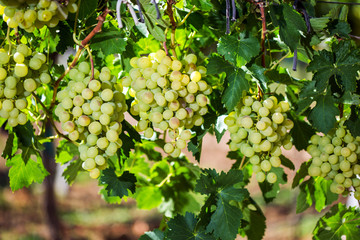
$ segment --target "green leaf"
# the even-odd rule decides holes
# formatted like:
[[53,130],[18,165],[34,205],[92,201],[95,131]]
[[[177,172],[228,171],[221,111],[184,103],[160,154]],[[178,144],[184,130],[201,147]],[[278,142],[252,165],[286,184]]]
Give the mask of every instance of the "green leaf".
[[307,146],[309,145],[308,143],[311,137],[311,136],[315,134],[315,130],[306,122],[296,117],[292,118],[292,119],[294,123],[294,127],[291,129],[290,134],[292,136],[294,145],[298,151],[302,150],[306,150]]
[[266,225],[266,219],[261,209],[255,201],[251,198],[247,199],[249,200],[244,201],[245,205],[243,203],[241,208],[243,212],[244,219],[248,224],[243,229],[245,232],[248,238],[248,240],[262,240],[265,233]]
[[352,240],[353,239],[358,239],[360,235],[360,213],[356,208],[352,207],[347,208],[346,206],[341,203],[339,203],[332,207],[324,216],[320,218],[313,232],[313,239],[318,240],[335,240],[342,239],[342,236],[346,236],[346,239]]
[[78,16],[79,19],[84,19],[88,17],[91,13],[95,13],[95,10],[98,5],[98,0],[87,0],[85,1],[81,1],[81,3],[79,7]]
[[295,176],[293,180],[292,187],[293,188],[297,187],[304,179],[307,175],[308,177],[308,169],[311,164],[311,161],[307,161],[302,163],[299,170],[297,171]]
[[301,184],[299,188],[300,192],[297,199],[296,214],[304,211],[315,203],[315,210],[320,211],[333,202],[338,199],[338,195],[330,191],[331,181],[326,180],[320,176],[315,178],[311,178]]
[[295,167],[292,161],[287,158],[283,155],[280,156],[281,162],[281,164],[286,167],[292,170],[295,170]]
[[267,89],[267,84],[269,81],[269,79],[266,74],[265,76],[265,71],[268,70],[264,68],[259,66],[260,65],[253,64],[249,69],[252,73],[251,75],[254,77],[264,91],[265,90]]
[[251,36],[247,38],[241,33],[240,36],[236,36],[226,35],[220,38],[218,46],[218,53],[224,56],[226,60],[233,64],[235,66],[240,67],[244,65],[248,62],[255,56],[259,53],[260,49],[260,45],[257,38]]
[[154,229],[154,231],[149,232],[145,232],[145,234],[140,237],[139,240],[164,240],[165,238],[165,236],[163,232],[158,229]]
[[310,18],[310,22],[312,29],[316,32],[317,32],[321,31],[327,27],[327,23],[331,20],[330,19],[329,17],[321,17],[317,18]]
[[163,16],[160,17],[160,19],[157,19],[157,15],[156,10],[154,4],[151,4],[150,0],[140,0],[141,5],[144,11],[143,12],[145,22],[147,29],[153,37],[157,40],[161,42],[166,41],[166,36],[165,38],[164,30],[168,27],[170,27],[170,24],[168,20],[164,20]]
[[143,152],[147,156],[149,160],[156,161],[160,161],[162,160],[162,156],[161,153],[155,150],[155,147],[159,147],[158,144],[152,141],[148,141],[144,140],[136,146],[138,146],[138,149],[136,150]]
[[307,30],[305,22],[302,16],[289,5],[285,4],[278,5],[272,4],[274,5],[270,5],[270,15],[274,25],[279,27],[279,33],[281,40],[285,42],[285,44],[289,46],[289,47],[293,52],[299,44],[302,33],[306,33]]
[[335,104],[334,100],[331,96],[327,94],[328,95],[321,95],[316,98],[316,105],[311,111],[308,117],[309,120],[314,127],[318,130],[326,134],[334,127],[335,127],[336,121],[336,116],[340,113],[338,108],[333,104]]
[[229,63],[230,62],[225,61],[222,57],[216,55],[209,57],[209,62],[207,66],[207,74],[219,74],[224,72],[227,74],[231,74],[234,70],[234,66]]
[[100,183],[104,186],[108,196],[117,196],[121,198],[124,196],[129,196],[129,191],[134,194],[135,190],[135,187],[136,179],[135,175],[127,171],[123,172],[123,173],[119,178],[115,173],[114,169],[110,168],[103,170],[101,175],[100,178]]
[[329,81],[332,76],[335,80],[332,84],[345,91],[355,92],[356,88],[356,78],[360,69],[360,57],[359,50],[353,49],[351,45],[351,41],[344,40],[337,43],[333,43],[332,48],[332,52],[325,50],[320,51],[319,55],[315,55],[313,60],[312,60],[307,68],[307,71],[315,72],[313,77],[313,81],[316,81],[316,88],[318,92],[322,92],[326,89],[329,84]]
[[126,39],[124,38],[122,33],[118,31],[110,31],[106,32],[101,32],[101,34],[99,34],[95,35],[91,41],[91,48],[95,50],[100,50],[106,55],[114,54],[117,53],[119,54],[125,51],[125,50],[127,43]]
[[9,174],[11,191],[15,191],[24,187],[29,187],[33,182],[42,183],[46,176],[49,174],[44,168],[41,161],[41,158],[37,158],[37,161],[30,159],[25,163],[20,154],[16,154],[11,160],[7,160],[6,166],[10,167]]
[[336,19],[337,20],[332,21],[328,24],[328,28],[329,28],[330,35],[336,35],[339,37],[343,38],[347,38],[350,36],[347,34],[351,33],[352,30],[350,24],[344,21],[340,21]]
[[278,167],[274,168],[275,167],[271,168],[270,172],[274,172],[277,176],[277,182],[273,184],[271,184],[266,181],[259,183],[260,188],[262,192],[263,197],[266,203],[273,201],[279,192],[280,190],[280,184],[285,184],[287,181],[287,177],[285,173],[283,168]]
[[186,3],[189,8],[193,8],[191,7],[196,6],[199,10],[204,11],[209,11],[213,9],[214,7],[211,1],[205,0],[187,0]]
[[56,154],[56,158],[55,159],[57,163],[64,164],[70,161],[75,157],[73,156],[79,155],[79,152],[77,146],[73,143],[66,140],[61,140],[57,148]]
[[15,135],[12,133],[10,133],[7,139],[5,147],[1,156],[6,159],[10,158],[14,155],[17,150],[17,138],[15,141]]
[[184,216],[178,215],[176,216],[167,223],[169,228],[167,234],[167,239],[176,240],[185,240],[183,239],[192,240],[215,240],[215,238],[209,234],[205,233],[206,232],[202,229],[196,229],[197,219],[194,215],[194,214],[187,212]]
[[200,193],[208,195],[215,192],[217,188],[216,183],[217,177],[218,179],[218,174],[215,169],[204,169],[203,172],[200,177],[197,181],[195,188],[195,191]]
[[82,165],[83,161],[79,159],[70,163],[69,165],[64,171],[62,175],[65,179],[68,184],[70,185],[73,183],[77,176],[79,172],[83,170],[82,167]]
[[358,113],[358,109],[354,106],[352,106],[351,109],[351,114],[349,118],[345,121],[345,125],[349,130],[354,137],[359,136],[360,136],[360,118]]
[[300,192],[297,198],[296,205],[296,212],[297,214],[302,212],[309,208],[313,204],[313,200],[312,195],[314,191],[314,185],[313,187],[314,180],[315,179],[311,178],[310,179],[302,183],[299,188],[300,190]]
[[72,33],[73,31],[71,27],[64,21],[60,21],[56,29],[57,33],[59,36],[59,41],[56,47],[57,52],[61,54],[62,54],[69,48],[67,47],[72,47],[74,46],[74,42]]
[[245,72],[241,69],[237,69],[227,76],[228,83],[222,97],[222,101],[225,105],[229,113],[230,112],[231,112],[240,100],[242,96],[243,92],[248,92],[250,87],[248,80],[245,77]]
[[136,200],[138,208],[143,209],[152,209],[159,206],[161,204],[162,200],[162,194],[160,188],[152,186],[147,186],[145,187],[138,187],[136,190],[135,196],[134,196]]
[[248,197],[248,193],[246,189],[237,189],[233,187],[227,187],[221,191],[217,194],[216,211],[212,214],[210,222],[206,229],[208,233],[209,232],[213,232],[214,236],[221,239],[226,240],[231,240],[235,239],[238,232],[238,228],[240,227],[241,220],[243,216],[241,210],[236,206],[231,205],[230,202],[232,200],[240,202]]

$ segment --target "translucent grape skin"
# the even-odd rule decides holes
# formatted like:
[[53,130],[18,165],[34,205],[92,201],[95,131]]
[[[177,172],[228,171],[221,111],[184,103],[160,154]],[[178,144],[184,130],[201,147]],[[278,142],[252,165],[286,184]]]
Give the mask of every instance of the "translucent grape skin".
[[195,126],[201,126],[204,121],[203,117],[208,111],[207,105],[210,103],[207,95],[211,93],[211,87],[206,82],[206,68],[201,66],[196,66],[197,57],[192,54],[184,57],[183,61],[167,56],[163,49],[151,54],[147,57],[135,57],[130,60],[130,64],[132,68],[129,72],[129,76],[122,78],[122,85],[130,88],[129,94],[135,97],[129,112],[135,115],[139,115],[140,119],[136,127],[139,132],[143,132],[144,137],[148,138],[152,137],[154,130],[159,129],[169,134],[171,141],[165,144],[164,151],[174,157],[179,157],[182,149],[186,148],[186,143],[191,137],[191,133],[190,129]]
[[256,100],[251,96],[244,96],[238,106],[226,117],[224,121],[227,126],[230,133],[230,149],[234,151],[239,150],[248,159],[252,165],[257,181],[262,182],[266,180],[268,183],[273,184],[277,181],[277,175],[271,171],[272,167],[280,167],[281,163],[281,146],[289,150],[292,146],[291,138],[287,132],[293,128],[293,122],[287,118],[286,112],[290,109],[290,105],[283,101],[279,101],[274,95],[260,101]]

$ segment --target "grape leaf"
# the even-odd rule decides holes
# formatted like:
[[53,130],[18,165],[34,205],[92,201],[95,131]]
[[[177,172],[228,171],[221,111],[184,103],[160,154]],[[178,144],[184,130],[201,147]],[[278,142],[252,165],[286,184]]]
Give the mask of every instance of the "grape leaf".
[[89,0],[85,1],[81,1],[78,12],[78,18],[80,19],[84,19],[88,17],[88,15],[89,15],[94,12],[95,14],[94,8],[95,6],[95,10],[98,4],[98,0]]
[[316,105],[311,111],[308,117],[308,119],[315,128],[320,131],[326,134],[327,133],[335,126],[336,122],[336,116],[340,114],[339,109],[333,104],[335,103],[333,97],[328,94],[326,95],[319,95],[316,99]]
[[231,112],[240,100],[244,91],[248,93],[250,86],[248,81],[245,77],[245,72],[241,69],[237,69],[227,76],[228,84],[228,85],[225,90],[222,97],[222,101],[225,105],[229,113],[230,112]]
[[62,175],[65,179],[68,184],[70,185],[73,183],[77,176],[79,172],[83,170],[82,167],[82,165],[83,161],[79,159],[70,163],[69,165],[64,171]]
[[243,216],[241,210],[237,207],[230,204],[232,200],[240,202],[248,197],[248,193],[246,189],[237,189],[231,186],[226,187],[217,194],[217,198],[216,209],[212,215],[210,222],[206,229],[208,233],[209,232],[213,232],[214,236],[221,239],[226,240],[233,240],[236,236]]
[[295,167],[292,161],[284,156],[285,155],[280,155],[281,163],[282,165],[292,170],[295,170]]
[[302,163],[299,170],[297,171],[295,176],[293,180],[292,187],[293,188],[294,188],[300,184],[308,174],[308,169],[311,164],[311,162],[309,161]]
[[17,137],[12,133],[11,132],[8,136],[5,147],[1,156],[6,159],[10,158],[16,153],[17,149]]
[[130,190],[131,194],[135,192],[135,187],[136,179],[135,175],[127,171],[123,172],[123,174],[122,175],[118,177],[115,172],[113,168],[110,168],[103,170],[99,180],[100,180],[100,184],[104,186],[108,196],[117,196],[121,198],[124,196],[128,196]]
[[6,161],[6,166],[10,167],[9,174],[11,191],[15,191],[21,188],[25,187],[29,187],[33,182],[42,183],[44,179],[49,173],[45,169],[42,164],[41,158],[38,157],[36,161],[29,159],[26,164],[19,153],[10,159]]
[[206,239],[211,240],[215,240],[215,238],[209,234],[204,231],[206,230],[199,228],[201,229],[196,229],[196,225],[198,221],[196,217],[192,213],[186,212],[185,216],[178,215],[176,216],[167,223],[169,228],[167,232],[167,239],[176,240],[182,240],[186,239],[191,240],[202,240]]
[[224,72],[228,74],[231,74],[234,70],[234,66],[230,64],[230,63],[226,61],[221,57],[220,56],[214,55],[209,58],[209,61],[207,65],[207,74],[219,74]]
[[303,121],[296,117],[291,117],[294,123],[294,127],[291,129],[290,134],[293,138],[293,143],[297,150],[299,151],[301,150],[305,150],[309,144],[308,143],[311,137],[311,136],[315,134],[315,131],[307,122]]
[[318,240],[333,240],[342,239],[342,236],[346,236],[346,239],[352,240],[353,239],[358,239],[360,235],[360,212],[356,208],[352,207],[347,208],[346,206],[341,203],[336,204],[324,216],[320,218],[313,232],[313,239]]
[[134,197],[135,197],[137,204],[138,208],[143,209],[151,209],[157,207],[161,204],[162,200],[162,194],[160,188],[152,186],[148,186],[144,187],[140,187],[136,189],[136,193]]
[[285,44],[289,46],[289,47],[293,52],[299,44],[302,33],[306,33],[307,30],[305,22],[302,16],[289,5],[285,4],[276,5],[274,4],[270,6],[270,15],[274,25],[279,27],[279,33],[281,40],[285,42]]
[[105,31],[100,34],[95,35],[92,39],[91,42],[91,48],[95,50],[100,50],[106,55],[108,55],[117,53],[119,54],[125,51],[125,50],[127,43],[126,39],[124,38],[122,33],[118,31]]
[[342,38],[348,38],[349,36],[348,34],[352,31],[351,27],[348,23],[344,21],[340,21],[337,19],[334,20],[328,23],[328,27],[330,35],[336,35]]
[[273,201],[279,192],[280,190],[280,184],[285,184],[287,181],[287,176],[284,172],[284,169],[279,167],[273,168],[275,167],[271,168],[270,172],[274,172],[277,176],[277,181],[273,184],[268,183],[270,182],[265,181],[261,183],[259,183],[260,188],[262,192],[263,197],[266,203]]
[[305,181],[299,185],[300,192],[297,199],[296,213],[300,213],[304,211],[315,203],[315,210],[320,211],[325,207],[329,205],[333,202],[338,199],[338,195],[330,191],[331,181],[326,180],[320,176],[315,178],[311,178]]
[[66,140],[62,140],[64,141],[60,141],[56,151],[56,157],[55,159],[57,163],[65,164],[73,159],[75,155],[79,155],[79,152],[77,146],[73,143]]
[[241,33],[240,36],[236,36],[226,35],[220,38],[218,46],[218,53],[224,56],[226,60],[233,64],[235,66],[240,67],[244,65],[248,62],[255,56],[259,53],[260,49],[260,45],[257,38],[251,36],[247,38]]
[[262,240],[265,233],[266,225],[266,219],[258,204],[251,198],[250,198],[242,203],[245,203],[243,204],[242,204],[241,208],[243,212],[244,219],[247,223],[247,225],[243,227],[241,227],[241,231],[244,231],[248,238],[248,240]]
[[186,3],[187,7],[190,9],[194,6],[195,6],[202,11],[208,11],[212,10],[214,6],[212,5],[211,1],[205,0],[187,0]]
[[69,48],[67,47],[72,47],[74,44],[73,36],[72,33],[73,31],[69,25],[64,21],[60,21],[57,28],[56,29],[57,33],[59,36],[59,41],[56,47],[56,51],[61,54],[62,54]]
[[149,232],[145,232],[145,234],[140,237],[139,240],[161,240],[165,239],[165,236],[163,232],[158,229],[154,229],[154,231]]
[[251,74],[256,80],[264,91],[265,90],[267,89],[267,83],[269,82],[269,78],[265,74],[266,69],[256,64],[254,64],[248,69],[252,72]]
[[200,193],[202,194],[206,194],[208,195],[216,191],[216,184],[218,176],[218,174],[215,169],[204,169],[203,172],[200,177],[197,181],[195,188],[195,191]]
[[356,136],[360,136],[360,119],[359,115],[358,110],[355,106],[351,106],[351,114],[349,118],[345,121],[345,125],[349,130],[354,137]]
[[340,89],[344,89],[346,91],[354,92],[356,89],[356,78],[360,69],[360,56],[359,51],[352,48],[350,41],[343,40],[338,43],[333,43],[332,47],[332,51],[323,50],[319,52],[319,55],[315,55],[313,60],[312,60],[307,68],[307,71],[315,72],[313,77],[313,81],[316,81],[316,88],[318,92],[322,92],[326,89],[329,84],[329,79],[334,76],[335,80],[332,84],[336,84]]

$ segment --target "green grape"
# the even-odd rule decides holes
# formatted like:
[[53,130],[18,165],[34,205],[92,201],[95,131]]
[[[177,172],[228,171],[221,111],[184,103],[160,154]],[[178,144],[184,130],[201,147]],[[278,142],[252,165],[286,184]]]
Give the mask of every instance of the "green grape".
[[268,182],[272,184],[276,182],[277,180],[277,175],[275,173],[271,172],[267,174],[266,179]]

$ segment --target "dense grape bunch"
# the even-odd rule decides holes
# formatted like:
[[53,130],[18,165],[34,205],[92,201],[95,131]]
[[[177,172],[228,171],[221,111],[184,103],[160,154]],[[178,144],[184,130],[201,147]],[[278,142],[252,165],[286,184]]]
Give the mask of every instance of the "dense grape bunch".
[[291,137],[287,132],[293,128],[293,121],[288,119],[286,113],[289,109],[289,103],[284,101],[279,102],[274,95],[262,101],[258,101],[250,96],[245,96],[240,104],[224,120],[230,134],[231,140],[229,146],[232,151],[240,150],[242,154],[248,158],[253,167],[253,172],[256,173],[256,178],[258,182],[262,182],[266,179],[269,183],[273,183],[277,181],[277,175],[269,170],[273,167],[279,167],[281,163],[280,157],[282,153],[281,147],[287,150],[291,149],[292,145]]
[[32,52],[30,48],[23,44],[21,44],[14,48],[10,49],[10,55],[9,52],[9,46],[6,46],[5,49],[0,49],[0,117],[7,119],[10,126],[14,127],[18,125],[18,124],[23,125],[27,122],[27,115],[23,112],[27,107],[27,98],[33,92],[35,91],[40,84],[47,84],[51,82],[51,77],[48,73],[48,68],[46,62],[46,57],[43,53]]
[[33,32],[36,28],[39,29],[45,25],[51,28],[58,25],[59,21],[67,19],[68,13],[74,13],[77,11],[78,7],[76,3],[77,0],[69,0],[66,4],[62,4],[57,1],[49,0],[0,0],[0,14],[2,14],[5,22],[6,22],[10,28],[14,28],[19,27],[29,32]]
[[124,113],[127,109],[125,102],[125,97],[122,91],[122,87],[117,81],[116,77],[112,76],[109,69],[105,67],[101,69],[101,72],[94,70],[94,79],[91,80],[91,76],[90,65],[86,62],[81,62],[77,68],[70,70],[69,75],[70,80],[65,89],[58,92],[57,98],[60,103],[55,110],[55,113],[58,117],[62,125],[62,129],[67,133],[70,140],[79,143],[78,147],[80,154],[80,159],[84,161],[82,166],[85,170],[89,171],[92,178],[98,178],[101,170],[107,167],[106,159],[116,154],[117,150],[123,145],[119,135],[123,129],[121,123],[124,118]]
[[212,88],[202,79],[206,73],[206,68],[202,66],[196,66],[197,58],[194,54],[189,54],[181,61],[168,56],[162,49],[146,57],[132,58],[130,63],[133,68],[129,71],[129,76],[123,77],[123,85],[127,87],[131,87],[130,94],[135,97],[130,110],[133,115],[139,115],[140,119],[137,124],[136,129],[140,132],[144,132],[145,138],[152,138],[155,128],[167,132],[172,141],[166,143],[164,147],[164,151],[174,157],[178,157],[182,149],[186,148],[187,142],[191,137],[191,128],[202,125],[204,121],[203,117],[208,111],[208,106],[209,100],[207,96],[212,92]]
[[311,144],[307,148],[308,153],[312,156],[311,163],[308,172],[310,176],[320,176],[333,181],[331,185],[330,190],[335,193],[347,195],[353,188],[355,192],[354,195],[356,199],[360,200],[360,179],[356,178],[359,173],[360,175],[360,164],[358,160],[360,152],[360,138],[358,137],[354,138],[344,124],[345,119],[340,119],[339,127],[324,136],[313,135],[310,140]]

